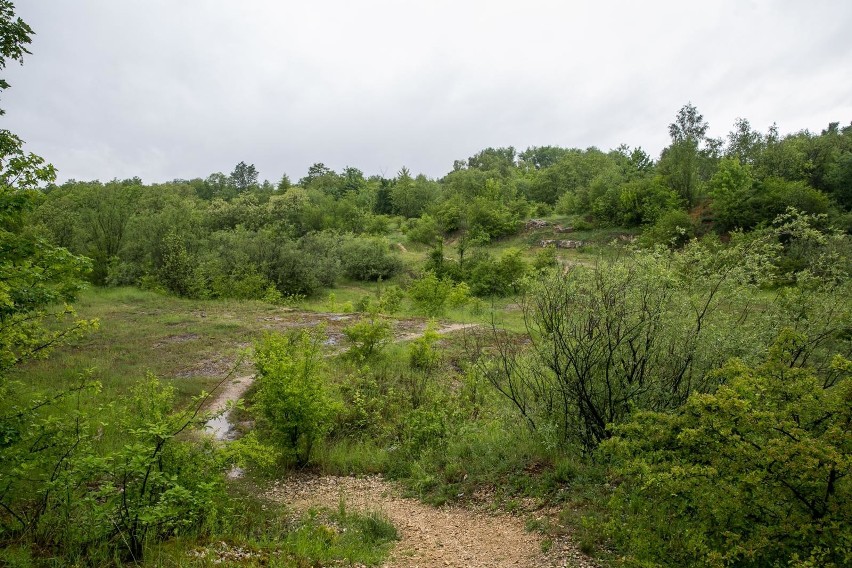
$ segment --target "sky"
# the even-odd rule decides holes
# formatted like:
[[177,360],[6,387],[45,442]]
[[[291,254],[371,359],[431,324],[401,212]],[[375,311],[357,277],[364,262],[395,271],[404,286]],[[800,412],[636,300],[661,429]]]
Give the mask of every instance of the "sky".
[[58,167],[58,181],[141,177],[146,183],[203,177],[215,172],[229,173],[239,161],[255,164],[262,179],[276,181],[285,173],[295,182],[317,161],[339,171],[351,165],[370,175],[394,176],[402,166],[436,179],[451,170],[454,160],[465,159],[488,147],[559,146],[608,150],[622,144],[640,146],[655,158],[669,142],[668,127],[683,104],[693,103],[710,125],[709,136],[725,137],[740,116],[762,132],[775,122],[782,134],[807,129],[817,133],[831,122],[852,123],[852,1],[720,0],[713,1],[395,0],[15,0],[17,12],[36,32],[23,66],[11,62],[1,74],[13,86],[0,96],[0,127],[20,135],[27,147]]

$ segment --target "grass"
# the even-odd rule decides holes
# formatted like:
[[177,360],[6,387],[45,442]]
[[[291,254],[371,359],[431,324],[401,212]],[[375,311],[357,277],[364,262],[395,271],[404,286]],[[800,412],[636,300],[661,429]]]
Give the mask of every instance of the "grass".
[[[150,372],[176,387],[181,403],[220,380],[236,362],[238,355],[266,330],[315,324],[319,320],[307,313],[254,301],[211,301],[182,299],[131,288],[87,290],[76,305],[80,318],[101,320],[99,330],[57,350],[47,359],[29,363],[16,370],[12,378],[40,390],[67,387],[84,372],[103,383],[103,401],[128,393],[130,386]],[[439,341],[443,364],[426,391],[429,404],[447,413],[447,434],[438,444],[409,455],[393,442],[393,429],[407,429],[407,410],[382,427],[391,432],[390,438],[339,435],[318,445],[313,461],[321,472],[339,475],[382,473],[400,478],[410,490],[431,504],[469,498],[483,488],[491,490],[496,505],[508,510],[522,498],[531,497],[541,502],[557,502],[565,498],[559,490],[577,477],[577,463],[546,449],[504,409],[505,401],[482,385],[475,397],[482,398],[476,410],[450,401],[469,394],[463,370],[467,355],[459,334]],[[224,541],[174,540],[158,546],[149,557],[152,565],[210,565],[218,558],[226,563],[243,553],[251,565],[304,566],[342,561],[369,565],[380,561],[389,546],[390,530],[381,519],[350,516],[334,519],[326,513],[295,521],[288,510],[264,510],[262,501],[243,495],[228,517]],[[406,378],[413,376],[407,362],[407,345],[388,345],[383,363],[371,362],[377,377],[383,372],[392,382],[387,401],[406,406]],[[523,329],[522,313],[512,299],[491,302],[483,314],[472,314],[468,308],[449,311],[443,320],[488,324],[492,312],[499,325],[515,330]],[[336,302],[355,302],[365,294],[375,294],[378,284],[347,284],[335,289]],[[321,297],[302,302],[302,307],[329,312]],[[333,366],[338,374],[356,374],[343,360]],[[8,557],[23,558],[24,552],[9,551]],[[411,306],[403,305],[402,314],[412,314]]]
[[262,321],[283,312],[278,308],[259,302],[222,302],[186,300],[131,288],[91,289],[83,293],[76,306],[79,317],[100,320],[99,330],[54,351],[47,359],[31,362],[15,370],[11,378],[19,380],[38,388],[66,387],[74,383],[84,370],[102,383],[106,392],[125,393],[130,384],[150,372],[172,383],[183,400],[215,384],[230,368],[237,359],[241,350],[249,345],[262,329]]
[[386,516],[377,511],[351,512],[342,507],[334,510],[315,509],[298,516],[285,506],[267,501],[257,495],[263,490],[249,482],[233,483],[233,509],[216,534],[207,539],[193,540],[175,539],[148,549],[145,565],[156,566],[265,566],[285,568],[300,568],[311,566],[346,565],[376,566],[384,561],[398,534]]

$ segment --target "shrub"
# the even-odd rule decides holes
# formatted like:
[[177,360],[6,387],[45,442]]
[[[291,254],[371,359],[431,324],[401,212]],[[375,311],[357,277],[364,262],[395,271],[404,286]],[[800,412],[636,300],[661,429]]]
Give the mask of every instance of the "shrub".
[[407,233],[407,237],[411,242],[429,245],[433,244],[440,234],[439,222],[431,216],[427,214],[411,223],[411,227]]
[[616,437],[602,446],[613,459],[613,474],[622,481],[610,504],[616,514],[609,526],[614,537],[630,551],[629,566],[848,566],[852,560],[852,526],[847,522],[852,512],[852,437],[848,434],[852,416],[852,362],[837,357],[833,368],[842,378],[829,388],[808,369],[789,367],[804,338],[786,331],[770,352],[769,361],[753,369],[734,359],[718,373],[725,383],[715,394],[692,395],[684,406],[673,413],[641,412],[615,431]]
[[652,245],[661,244],[666,245],[672,248],[678,248],[682,246],[695,236],[695,225],[692,219],[686,212],[679,210],[670,210],[661,215],[655,224],[648,229],[642,237],[642,242],[646,245]]
[[527,271],[527,264],[522,260],[519,249],[509,249],[496,261],[488,255],[471,261],[472,267],[469,279],[472,294],[480,297],[507,296],[516,293],[521,290],[521,280]]
[[368,317],[348,326],[343,329],[343,333],[351,345],[347,353],[349,357],[359,361],[370,359],[379,355],[390,339],[391,335],[390,324],[385,320],[377,317],[377,313],[373,312]]
[[429,371],[435,368],[440,360],[440,353],[434,348],[440,337],[436,330],[436,326],[434,322],[430,322],[427,327],[422,336],[410,342],[408,349],[408,355],[409,365],[414,369],[425,371]]
[[325,435],[330,427],[334,411],[334,406],[325,386],[319,335],[304,331],[287,335],[273,334],[266,335],[256,346],[257,390],[254,400],[258,414],[267,430],[272,434],[273,442],[299,465],[308,463],[314,443]]
[[342,267],[345,274],[352,279],[368,281],[381,278],[386,279],[394,275],[402,269],[402,262],[398,257],[392,254],[386,241],[380,238],[354,237],[346,241],[341,245],[340,250]]
[[445,306],[454,286],[451,280],[447,278],[439,279],[434,272],[428,271],[418,279],[412,282],[408,290],[408,294],[418,311],[428,316],[437,316],[443,314],[445,310]]
[[198,534],[215,519],[226,499],[215,449],[205,440],[179,438],[180,433],[200,423],[203,415],[196,413],[198,401],[184,410],[174,411],[175,388],[151,377],[133,387],[130,395],[108,404],[98,405],[97,384],[81,384],[77,389],[27,400],[28,410],[0,417],[0,504],[5,513],[0,516],[0,539],[30,540],[40,550],[67,558],[86,558],[91,564],[105,564],[109,560],[142,561],[146,545],[175,536]]
[[399,311],[404,297],[404,293],[399,286],[393,285],[379,290],[377,302],[377,308],[381,313],[392,314]]
[[533,263],[533,268],[538,272],[544,272],[552,268],[557,267],[558,263],[555,246],[550,245],[550,246],[545,247],[537,253]]

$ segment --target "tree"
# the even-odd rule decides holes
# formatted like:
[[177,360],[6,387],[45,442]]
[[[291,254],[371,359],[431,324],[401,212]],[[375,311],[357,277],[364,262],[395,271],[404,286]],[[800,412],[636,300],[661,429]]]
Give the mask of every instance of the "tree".
[[[15,17],[14,6],[11,0],[0,0],[0,70],[5,69],[7,60],[16,61],[22,65],[24,54],[30,54],[26,47],[31,43],[31,37],[35,32],[19,17]],[[4,79],[0,77],[0,91],[7,89],[11,85]],[[6,114],[4,110],[0,108],[0,115]]]
[[754,164],[762,151],[764,143],[764,139],[761,133],[753,130],[748,120],[739,117],[735,122],[734,128],[728,135],[728,142],[726,150],[726,156],[737,158],[743,164]]
[[[89,261],[49,243],[44,237],[27,227],[27,216],[42,198],[37,187],[55,180],[55,169],[41,157],[23,150],[23,140],[6,130],[0,130],[0,395],[5,373],[10,367],[30,358],[47,352],[50,348],[90,326],[93,322],[76,322],[64,327],[46,326],[46,320],[73,316],[73,310],[66,304],[74,299],[83,284],[82,279],[89,269]],[[33,31],[27,24],[15,16],[13,3],[6,0],[0,0],[0,69],[4,69],[8,60],[22,62]],[[0,91],[10,86],[5,80],[0,79]]]
[[675,122],[669,125],[669,131],[672,141],[671,145],[663,151],[659,166],[670,185],[683,199],[689,208],[694,205],[699,194],[700,174],[700,162],[702,158],[702,145],[706,140],[707,123],[692,103],[688,103],[678,111]]
[[258,172],[253,164],[249,165],[242,161],[237,164],[229,178],[230,182],[236,189],[238,193],[243,193],[257,186],[258,176]]
[[330,427],[334,411],[333,404],[323,380],[323,364],[320,335],[303,332],[286,335],[267,335],[255,346],[257,375],[256,407],[267,428],[273,433],[276,444],[290,455],[301,466],[308,462],[314,444],[323,437]]
[[286,173],[283,174],[276,187],[277,191],[283,194],[286,190],[293,186],[288,175]]

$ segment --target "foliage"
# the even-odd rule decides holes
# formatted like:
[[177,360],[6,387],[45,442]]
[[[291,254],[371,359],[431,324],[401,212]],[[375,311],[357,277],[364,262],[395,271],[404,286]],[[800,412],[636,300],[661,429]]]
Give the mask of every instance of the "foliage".
[[556,247],[551,245],[543,248],[537,253],[533,263],[533,269],[538,272],[545,272],[550,269],[556,268],[558,265],[558,261],[556,253]]
[[616,436],[602,448],[613,458],[613,472],[621,481],[611,503],[615,515],[609,527],[616,539],[629,549],[628,566],[844,566],[852,562],[852,535],[848,522],[852,509],[852,364],[839,357],[833,364],[842,377],[828,389],[810,370],[789,366],[804,338],[788,331],[781,334],[766,363],[754,368],[734,359],[716,374],[723,385],[714,394],[694,394],[674,413],[640,412],[614,431]]
[[[84,403],[98,392],[99,384],[82,382],[77,388],[54,395],[38,395],[28,398],[24,409],[13,407],[2,419],[4,434],[0,448],[0,506],[0,539],[25,538],[64,556],[118,556],[126,560],[141,561],[147,544],[177,535],[195,534],[209,525],[223,500],[220,469],[210,446],[177,438],[180,433],[203,422],[204,416],[198,413],[199,400],[183,410],[174,411],[174,389],[150,377],[134,387],[129,396],[100,407]],[[116,447],[107,443],[103,436],[104,428],[115,428],[121,441]]]
[[163,262],[159,277],[167,289],[180,296],[189,297],[196,297],[200,295],[204,284],[199,280],[195,262],[188,252],[186,247],[180,236],[173,232],[169,232],[162,244],[163,250],[162,254]]
[[447,302],[456,285],[448,278],[440,278],[432,271],[428,271],[419,278],[411,283],[407,291],[409,297],[414,304],[417,311],[431,317],[442,315],[444,313]]
[[431,371],[437,366],[440,360],[440,352],[435,348],[440,336],[437,332],[436,326],[434,322],[430,322],[421,336],[411,341],[408,347],[407,352],[409,365],[414,369],[422,371]]
[[677,210],[670,210],[662,215],[642,236],[642,242],[647,245],[656,245],[660,244],[675,248],[681,247],[694,237],[696,233],[695,223],[687,213]]
[[343,333],[350,345],[347,355],[357,361],[364,361],[378,356],[391,338],[391,328],[388,321],[378,316],[378,312],[372,312],[366,317],[344,328]]
[[341,262],[344,273],[349,277],[358,280],[369,280],[386,279],[400,271],[401,267],[401,261],[391,253],[387,243],[384,239],[363,237],[349,239],[341,245]]
[[402,289],[399,286],[393,285],[392,286],[380,287],[378,291],[378,296],[376,304],[379,312],[386,314],[395,314],[400,308],[405,295]]
[[255,347],[255,363],[257,371],[257,389],[254,399],[257,413],[273,442],[301,466],[309,461],[314,444],[326,434],[331,425],[334,408],[324,382],[325,378],[320,348],[321,336],[304,331],[287,335],[267,334]]
[[[664,249],[602,263],[594,267],[573,266],[564,274],[554,273],[547,276],[525,296],[523,305],[526,334],[532,349],[522,349],[514,338],[494,327],[487,340],[497,345],[480,353],[480,371],[498,391],[508,398],[530,427],[536,431],[554,430],[559,444],[580,443],[589,450],[609,436],[608,424],[623,422],[635,408],[660,410],[678,407],[692,392],[711,390],[716,382],[706,372],[743,348],[730,328],[732,322],[749,315],[748,302],[740,306],[736,300],[770,265],[773,248],[747,243],[722,251],[697,242],[682,252],[668,252]],[[744,325],[737,330],[745,335],[754,331]]]
[[[74,313],[68,304],[82,287],[82,279],[91,268],[88,260],[49,243],[36,228],[29,225],[28,216],[41,200],[38,188],[41,184],[52,182],[55,176],[54,168],[37,155],[24,153],[22,140],[3,129],[0,133],[0,387],[9,368],[27,359],[47,353],[50,348],[92,327],[96,322],[72,321]],[[13,4],[5,0],[0,3],[0,69],[5,67],[7,59],[21,62],[33,31],[19,18],[15,18]],[[0,91],[8,87],[6,81],[0,80]],[[59,325],[46,325],[53,318]]]
[[520,292],[523,286],[522,280],[528,271],[528,267],[522,258],[519,249],[507,249],[497,261],[485,254],[470,260],[470,275],[468,279],[471,293],[478,297],[507,296]]

